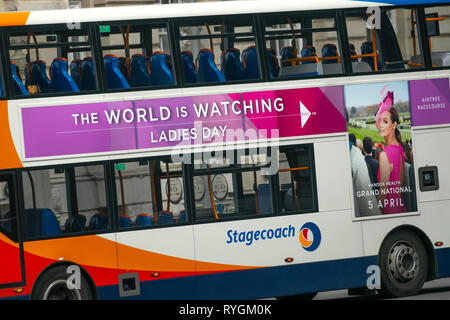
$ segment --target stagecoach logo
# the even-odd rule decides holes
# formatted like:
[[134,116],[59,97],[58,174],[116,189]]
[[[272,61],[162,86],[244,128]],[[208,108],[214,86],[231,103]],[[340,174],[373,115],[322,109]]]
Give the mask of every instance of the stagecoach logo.
[[319,246],[321,241],[321,234],[320,230],[317,225],[311,222],[307,222],[300,228],[299,239],[301,245],[304,249],[308,251],[312,251],[316,250]]
[[299,229],[289,224],[289,226],[268,228],[258,230],[240,231],[231,229],[227,230],[227,239],[226,243],[229,244],[245,243],[246,246],[251,246],[256,242],[270,240],[291,238],[295,239],[296,235],[296,230],[299,230],[299,240],[302,247],[307,251],[311,252],[315,250],[319,247],[321,240],[321,233],[319,227],[315,224],[311,222],[307,222]]

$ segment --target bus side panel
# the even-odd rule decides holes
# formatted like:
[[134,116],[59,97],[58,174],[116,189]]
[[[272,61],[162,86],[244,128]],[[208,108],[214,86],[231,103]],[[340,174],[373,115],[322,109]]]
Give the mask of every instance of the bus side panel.
[[76,264],[84,268],[92,279],[96,287],[115,285],[118,283],[117,260],[117,252],[114,234],[106,234],[108,235],[94,236],[89,235],[84,236],[24,242],[26,278],[27,285],[24,294],[30,294],[37,278],[45,269],[53,264],[67,262],[69,265]]
[[2,151],[2,155],[0,158],[0,169],[20,168],[23,166],[18,154],[19,149],[17,144],[20,139],[13,139],[13,133],[11,132],[11,128],[17,128],[16,133],[20,127],[14,124],[15,119],[14,114],[14,103],[11,107],[11,102],[5,101],[0,101],[0,148]]
[[[340,138],[328,138],[314,144],[318,204],[319,212],[304,214],[297,214],[246,220],[229,221],[220,223],[199,224],[194,226],[194,232],[199,274],[221,271],[220,274],[199,276],[199,286],[203,279],[207,279],[211,282],[204,289],[212,296],[217,297],[218,293],[215,287],[226,286],[232,293],[252,298],[265,296],[284,295],[315,291],[361,286],[365,286],[367,263],[373,264],[371,258],[363,259],[363,250],[361,224],[352,222],[351,197],[351,177],[348,153],[348,144],[344,136]],[[203,265],[199,262],[213,262],[219,264],[232,264],[240,266],[234,270],[211,269],[209,265]]]
[[[450,276],[450,272],[448,267],[450,264],[450,234],[447,229],[450,224],[450,163],[448,160],[450,157],[450,150],[447,146],[450,138],[450,129],[441,127],[432,129],[415,129],[413,139],[416,189],[418,205],[418,214],[393,214],[373,220],[362,221],[365,251],[365,255],[378,255],[382,241],[390,231],[402,225],[411,225],[423,231],[432,244],[439,241],[443,242],[443,247],[435,247],[438,266],[438,276],[443,277]],[[418,169],[427,166],[438,166],[439,189],[430,191],[420,191],[419,174]]]

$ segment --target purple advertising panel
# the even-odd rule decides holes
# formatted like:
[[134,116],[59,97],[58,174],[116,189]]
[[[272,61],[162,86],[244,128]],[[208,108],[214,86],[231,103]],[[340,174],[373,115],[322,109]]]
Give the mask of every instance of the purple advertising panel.
[[409,89],[407,80],[396,82],[369,83],[350,85],[346,85],[344,89],[347,112],[349,116],[348,125],[351,167],[355,202],[355,217],[362,217],[413,212],[417,211],[416,187],[414,172],[414,160],[411,142],[412,136]]
[[430,79],[409,81],[411,106],[412,124],[414,126],[436,125],[443,124],[450,124],[450,98],[449,81],[448,77],[443,79]]
[[[245,140],[289,137],[342,132],[346,132],[345,112],[342,86],[333,87],[297,89],[257,92],[143,100],[21,108],[26,158],[43,157],[104,152],[181,146]],[[246,133],[253,131],[253,135]]]

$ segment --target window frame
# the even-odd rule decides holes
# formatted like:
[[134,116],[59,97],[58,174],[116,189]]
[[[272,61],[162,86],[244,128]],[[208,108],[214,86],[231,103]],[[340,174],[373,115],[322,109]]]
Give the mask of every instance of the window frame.
[[[427,35],[428,35],[427,22],[424,20],[426,17],[425,9],[430,8],[448,7],[450,10],[450,3],[439,3],[435,4],[431,4],[421,5],[418,9],[419,13],[418,15],[422,18],[418,22],[422,30],[423,37],[422,38],[423,46],[424,46],[423,50],[427,49],[426,61],[426,65],[427,71],[450,70],[450,65],[448,66],[437,67],[433,68],[432,65],[432,60],[430,52],[430,48]],[[450,53],[450,47],[449,50]]]
[[[177,51],[176,55],[179,60],[180,66],[179,71],[182,88],[211,87],[229,85],[255,83],[261,83],[266,81],[266,73],[263,67],[261,56],[261,49],[259,44],[260,40],[260,36],[258,18],[257,19],[258,14],[246,13],[248,14],[224,15],[215,15],[192,17],[177,18],[173,19],[175,35],[173,38],[177,45]],[[239,22],[243,21],[247,17],[251,17],[251,22],[249,25],[252,29],[253,36],[248,36],[249,37],[253,37],[258,55],[258,63],[260,74],[259,79],[229,80],[225,82],[210,82],[188,83],[184,82],[184,72],[181,63],[181,57],[180,40],[191,38],[206,39],[213,38],[231,38],[237,33],[231,33],[224,36],[218,35],[220,34],[209,36],[210,35],[188,36],[181,36],[179,30],[184,26],[192,25],[197,26],[204,25],[205,21],[218,20],[224,20],[228,22],[238,21]]]
[[[10,93],[9,99],[32,99],[54,97],[59,97],[85,95],[102,93],[103,90],[102,83],[98,75],[103,73],[99,70],[98,57],[96,47],[97,41],[95,41],[97,37],[95,31],[92,26],[92,23],[82,23],[81,28],[89,38],[88,43],[90,43],[90,47],[95,66],[97,90],[88,90],[75,92],[44,93],[25,95],[17,95],[13,88],[12,81],[8,81]],[[10,46],[10,38],[16,36],[14,33],[29,33],[52,32],[56,33],[60,32],[69,31],[66,24],[51,24],[49,25],[17,26],[4,28],[4,36],[3,41],[6,60],[6,66],[11,65],[10,50],[13,50],[17,46]],[[50,45],[48,44],[40,44],[20,45],[19,48],[25,47],[29,47],[31,50],[35,48],[55,48],[58,50],[63,47],[67,47],[67,45],[63,46],[57,46],[58,43]],[[7,75],[8,79],[11,79],[11,72],[8,67]]]
[[[111,203],[112,198],[111,194],[110,171],[110,161],[104,162],[68,163],[70,164],[55,165],[36,167],[29,167],[17,169],[17,184],[19,205],[18,210],[20,217],[20,231],[23,236],[23,242],[74,237],[89,235],[112,233],[116,232],[116,227],[117,223],[113,214]],[[28,171],[57,170],[61,170],[73,169],[77,167],[82,167],[95,166],[99,165],[103,166],[104,183],[106,198],[106,213],[108,217],[109,228],[101,230],[90,230],[87,228],[86,231],[78,232],[64,232],[63,228],[61,228],[61,234],[46,236],[26,237],[25,203],[24,194],[23,174],[27,174]],[[68,219],[73,215],[70,207],[73,202],[78,203],[77,195],[70,192],[72,188],[68,187],[69,181],[65,177],[65,183],[66,191],[65,196],[67,201]],[[89,222],[87,220],[87,226]]]
[[[429,47],[426,35],[425,8],[447,6],[447,3],[431,4],[396,6],[385,6],[382,10],[398,9],[414,9],[416,14],[419,45],[423,58],[424,67],[420,69],[390,70],[382,70],[378,72],[365,72],[355,73],[351,70],[351,63],[347,46],[348,38],[346,27],[345,13],[354,10],[360,10],[364,8],[348,9],[332,9],[299,11],[293,14],[313,14],[318,17],[331,15],[335,17],[335,24],[340,50],[343,73],[300,77],[270,78],[268,62],[260,57],[265,57],[266,44],[265,35],[265,17],[289,14],[280,12],[249,14],[244,14],[233,16],[216,15],[179,18],[149,19],[131,20],[132,24],[155,24],[166,23],[173,68],[174,77],[176,84],[172,86],[162,86],[121,89],[115,89],[111,91],[106,88],[106,79],[103,64],[103,52],[101,46],[98,25],[117,24],[124,21],[107,21],[82,23],[82,27],[88,30],[92,53],[95,60],[98,88],[94,91],[87,91],[30,95],[26,96],[16,95],[11,81],[4,81],[4,96],[0,100],[33,99],[51,97],[61,97],[96,94],[136,92],[140,91],[163,90],[177,88],[194,88],[223,86],[239,84],[253,84],[276,81],[293,81],[328,78],[335,78],[351,76],[365,76],[369,75],[428,71],[449,70],[450,66],[433,68],[431,64],[431,56],[429,52]],[[253,79],[238,81],[188,84],[184,82],[181,59],[179,27],[181,23],[192,21],[202,21],[206,19],[238,19],[244,16],[252,16],[255,42],[259,57],[260,79]],[[4,80],[11,79],[9,49],[9,35],[11,31],[24,30],[48,30],[62,28],[65,24],[55,24],[51,25],[44,25],[0,27],[0,42],[4,44],[0,50],[0,60],[4,70],[3,74]]]
[[[341,73],[304,76],[300,76],[278,77],[270,78],[269,74],[268,65],[266,65],[265,73],[267,77],[266,81],[270,82],[300,80],[343,77],[347,76],[349,73],[345,62],[347,60],[345,53],[348,51],[346,46],[343,45],[343,41],[342,34],[347,34],[345,29],[340,21],[341,9],[325,9],[321,10],[307,10],[303,11],[266,13],[261,15],[261,21],[259,27],[259,32],[264,44],[264,52],[267,48],[266,39],[266,26],[271,24],[268,20],[273,17],[276,18],[282,16],[288,17],[292,16],[301,17],[308,16],[317,19],[334,18],[335,27],[331,28],[318,28],[316,29],[323,30],[318,32],[326,32],[335,31],[339,47],[339,51],[341,59],[342,71]],[[312,34],[316,28],[311,28],[312,29],[305,32]],[[301,34],[300,28],[296,33]],[[286,38],[287,36],[290,34],[286,33]]]
[[[172,43],[173,35],[171,19],[167,18],[168,19],[149,19],[145,20],[141,19],[125,21],[121,20],[113,21],[104,21],[92,23],[97,31],[97,41],[99,49],[98,55],[102,63],[102,80],[104,83],[102,93],[120,93],[146,91],[172,89],[181,87],[179,80],[179,68],[177,67],[179,62],[174,60],[179,60],[176,52],[179,51]],[[172,61],[172,71],[174,79],[174,84],[170,85],[162,85],[156,86],[152,85],[147,87],[133,87],[116,89],[108,89],[106,81],[106,74],[103,67],[104,49],[101,44],[101,34],[99,31],[99,27],[103,25],[129,25],[135,25],[140,27],[151,26],[165,25],[167,32],[170,54]],[[141,48],[144,50],[149,50],[145,46],[145,41],[143,42],[140,36],[140,43],[132,45],[129,47]],[[125,50],[125,46],[122,42],[120,45],[114,45],[118,48],[113,50]],[[149,59],[150,57],[153,52],[150,52]],[[152,26],[150,30],[153,30]]]

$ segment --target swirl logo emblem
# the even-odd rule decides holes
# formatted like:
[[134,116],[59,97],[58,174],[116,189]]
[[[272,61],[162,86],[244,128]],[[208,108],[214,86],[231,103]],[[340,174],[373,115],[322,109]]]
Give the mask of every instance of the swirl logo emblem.
[[301,227],[299,236],[299,240],[301,245],[304,249],[308,251],[312,251],[316,250],[319,246],[321,241],[321,234],[320,230],[317,225],[311,222],[307,222]]

